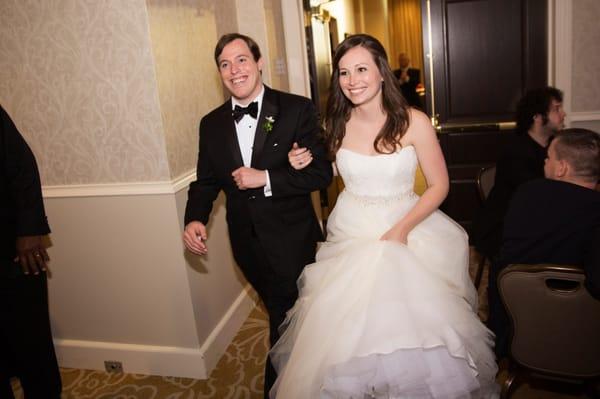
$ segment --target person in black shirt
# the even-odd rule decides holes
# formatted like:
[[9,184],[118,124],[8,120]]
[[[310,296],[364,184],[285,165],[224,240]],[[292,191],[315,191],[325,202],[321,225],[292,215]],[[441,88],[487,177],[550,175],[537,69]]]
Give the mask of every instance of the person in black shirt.
[[53,344],[49,320],[46,272],[49,259],[43,239],[50,231],[43,204],[39,174],[34,156],[29,147],[4,109],[0,105],[0,398],[14,398],[10,383],[11,376],[19,377],[26,399],[47,398],[59,398],[62,386]]
[[546,87],[528,92],[519,102],[516,113],[517,125],[517,134],[509,143],[497,163],[494,185],[488,197],[478,214],[474,217],[471,235],[471,242],[480,253],[493,260],[497,255],[500,249],[502,234],[502,224],[510,201],[516,189],[523,183],[533,179],[543,177],[543,167],[546,156],[546,150],[550,137],[564,127],[565,113],[562,106],[562,91],[552,87]]
[[600,134],[584,129],[566,129],[555,136],[549,147],[544,169],[546,179],[538,179],[523,184],[514,195],[504,222],[503,242],[498,258],[492,265],[490,272],[490,284],[488,288],[489,310],[488,326],[496,335],[496,352],[499,359],[507,354],[509,325],[507,314],[500,300],[497,285],[497,278],[501,270],[510,264],[533,264],[546,263],[583,266],[586,277],[586,287],[591,294],[600,299],[600,192],[594,190],[600,174]]
[[399,56],[399,62],[400,68],[392,72],[399,81],[402,94],[410,105],[417,108],[422,109],[423,107],[421,100],[417,91],[417,87],[420,82],[420,69],[409,67],[410,63],[410,59],[406,53],[401,53]]

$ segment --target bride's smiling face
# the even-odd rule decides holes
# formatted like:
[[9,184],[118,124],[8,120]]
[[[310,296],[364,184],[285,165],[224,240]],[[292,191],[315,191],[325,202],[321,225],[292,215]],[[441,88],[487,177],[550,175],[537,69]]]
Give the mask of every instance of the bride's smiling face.
[[340,59],[338,64],[339,72],[339,83],[343,93],[355,106],[364,105],[376,101],[381,102],[381,90],[383,79],[381,74],[372,56],[368,50],[361,46],[357,46],[349,50]]

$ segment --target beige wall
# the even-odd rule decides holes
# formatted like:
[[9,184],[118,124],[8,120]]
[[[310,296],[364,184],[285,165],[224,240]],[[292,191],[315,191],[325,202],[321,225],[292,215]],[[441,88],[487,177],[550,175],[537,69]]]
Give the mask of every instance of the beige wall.
[[[62,339],[194,348],[200,346],[195,328],[186,269],[180,266],[184,263],[182,245],[179,239],[179,223],[170,215],[176,211],[174,202],[169,195],[148,195],[141,198],[134,196],[119,196],[55,198],[45,199],[46,207],[52,223],[52,246],[49,250],[53,275],[49,282],[51,294],[51,315],[55,338]],[[145,240],[136,240],[134,236],[142,234]],[[67,213],[70,217],[59,217]]]
[[169,175],[152,54],[144,0],[87,2],[73,0],[30,2],[7,0],[0,2],[0,68],[1,72],[0,101],[15,121],[35,153],[44,185],[80,184],[166,180]]
[[367,33],[378,39],[386,49],[390,49],[390,40],[389,21],[387,0],[355,0],[355,9],[361,17],[355,27],[362,33]]
[[357,26],[355,22],[355,11],[354,6],[355,0],[338,0],[333,2],[323,4],[322,8],[330,13],[330,15],[336,19],[338,30],[338,37],[340,42],[344,40],[344,35],[358,33]]
[[549,65],[550,83],[564,91],[564,106],[567,113],[567,126],[588,128],[600,132],[600,98],[598,94],[600,87],[600,47],[597,42],[600,38],[600,26],[597,22],[600,17],[600,3],[593,0],[551,0],[549,22],[551,31],[550,35],[551,39],[549,48],[550,60]]
[[189,1],[179,0],[147,0],[147,6],[152,50],[154,57],[157,84],[171,179],[180,177],[195,167],[197,158],[198,140],[198,123],[202,114],[222,103],[224,99],[220,79],[217,73],[211,50],[214,46],[218,38],[215,14],[215,10],[207,7],[203,9],[200,5],[192,6]]
[[572,112],[600,112],[600,2],[596,0],[578,0],[573,2],[573,7],[572,68]]
[[268,58],[270,62],[271,77],[270,81],[270,85],[274,88],[285,91],[289,90],[287,65],[286,64],[286,58],[285,39],[283,31],[283,24],[281,4],[280,0],[264,0],[264,4],[268,50]]

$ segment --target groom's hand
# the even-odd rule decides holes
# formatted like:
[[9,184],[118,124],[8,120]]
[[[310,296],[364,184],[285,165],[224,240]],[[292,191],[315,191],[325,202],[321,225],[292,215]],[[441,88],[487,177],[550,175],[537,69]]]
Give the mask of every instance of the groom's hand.
[[196,221],[192,221],[186,225],[184,230],[183,239],[184,243],[188,250],[195,254],[199,255],[203,255],[207,253],[207,247],[205,242],[207,238],[206,228],[205,225],[200,222]]
[[266,171],[247,167],[241,167],[232,172],[232,176],[237,186],[240,190],[263,187],[266,185]]

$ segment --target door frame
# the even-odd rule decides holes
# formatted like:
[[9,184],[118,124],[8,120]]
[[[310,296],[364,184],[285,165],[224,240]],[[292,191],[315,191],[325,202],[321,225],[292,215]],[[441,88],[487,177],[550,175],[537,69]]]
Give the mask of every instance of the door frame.
[[[563,106],[567,114],[567,126],[572,119],[571,113],[571,96],[572,54],[571,50],[572,34],[572,0],[548,0],[548,13],[547,17],[548,35],[547,63],[548,67],[548,83],[561,89],[564,93]],[[303,0],[280,0],[282,12],[284,35],[290,92],[310,97],[310,82],[308,68],[308,59],[306,45],[306,38],[304,30],[305,22],[305,17],[303,9]],[[430,47],[424,37],[424,56],[426,67],[429,62]]]

